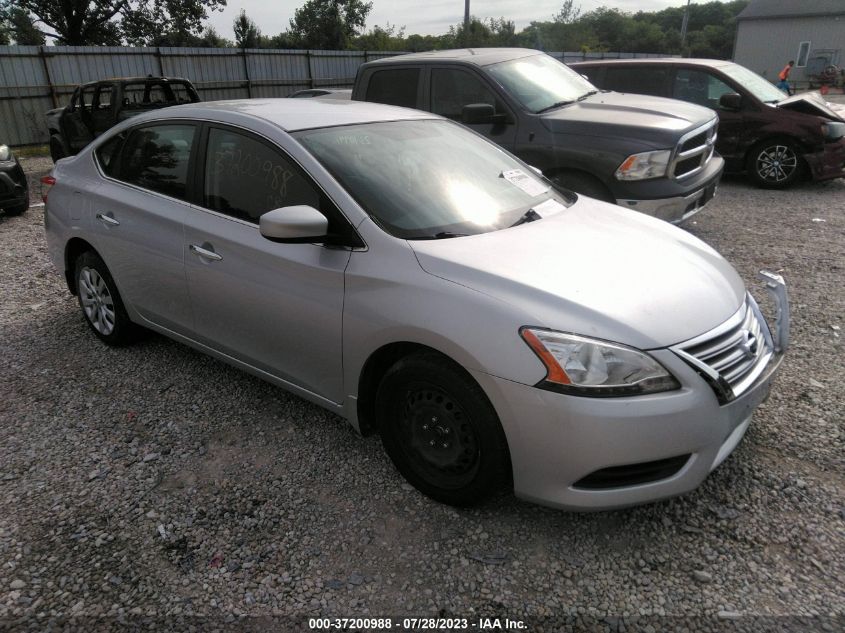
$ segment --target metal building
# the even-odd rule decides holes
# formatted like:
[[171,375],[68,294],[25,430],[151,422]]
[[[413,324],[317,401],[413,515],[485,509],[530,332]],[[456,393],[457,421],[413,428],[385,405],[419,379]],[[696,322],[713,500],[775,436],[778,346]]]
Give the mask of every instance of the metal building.
[[[800,88],[807,88],[809,84],[817,86],[821,83],[819,75],[827,70],[829,75],[834,71],[828,67],[835,65],[841,69],[845,64],[845,0],[750,0],[749,5],[737,16],[737,29],[733,59],[775,83],[782,68],[792,59],[796,62],[788,80]],[[842,83],[840,73],[835,82]]]

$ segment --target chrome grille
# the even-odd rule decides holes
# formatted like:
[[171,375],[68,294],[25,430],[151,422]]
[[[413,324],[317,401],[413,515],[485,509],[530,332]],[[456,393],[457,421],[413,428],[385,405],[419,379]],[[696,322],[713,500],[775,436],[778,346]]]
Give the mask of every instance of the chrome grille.
[[722,402],[726,402],[734,399],[746,391],[763,371],[774,354],[774,347],[769,329],[753,297],[749,294],[741,308],[725,323],[709,332],[672,348],[675,352],[696,369],[710,382]]
[[714,148],[717,136],[718,119],[714,119],[708,123],[685,134],[679,141],[674,151],[669,171],[670,176],[676,179],[688,177],[704,169],[714,155]]

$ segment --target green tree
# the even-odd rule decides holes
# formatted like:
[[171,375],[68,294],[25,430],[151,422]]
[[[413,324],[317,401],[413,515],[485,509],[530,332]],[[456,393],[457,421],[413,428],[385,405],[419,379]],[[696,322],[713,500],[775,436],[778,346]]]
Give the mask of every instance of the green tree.
[[256,23],[246,15],[246,11],[242,9],[239,15],[235,20],[233,24],[236,45],[241,48],[258,48],[261,44],[262,37],[261,32]]
[[354,37],[359,34],[366,24],[366,19],[372,8],[372,1],[368,2],[361,0],[308,0],[303,6],[296,10],[294,16],[290,21],[290,29],[289,34],[293,42],[304,48],[315,49],[343,50],[349,48]]
[[6,7],[12,4],[34,17],[33,26],[44,35],[56,39],[57,43],[71,45],[114,45],[124,41],[136,45],[152,43],[161,37],[162,25],[168,25],[167,32],[187,40],[187,36],[199,36],[203,29],[203,21],[208,18],[208,11],[221,10],[226,6],[226,0],[1,0]]
[[27,11],[17,6],[10,6],[9,6],[1,12],[0,21],[4,24],[4,29],[8,33],[7,38],[11,39],[18,45],[45,45],[45,38],[43,34],[34,24],[32,18]]
[[376,25],[368,32],[355,38],[355,48],[362,50],[370,50],[399,51],[406,50],[406,44],[404,35],[405,27],[400,27],[397,32],[397,27],[388,23],[385,27]]
[[553,20],[555,23],[564,24],[571,24],[576,22],[581,13],[580,5],[576,6],[574,4],[574,0],[565,0],[559,12],[553,16]]

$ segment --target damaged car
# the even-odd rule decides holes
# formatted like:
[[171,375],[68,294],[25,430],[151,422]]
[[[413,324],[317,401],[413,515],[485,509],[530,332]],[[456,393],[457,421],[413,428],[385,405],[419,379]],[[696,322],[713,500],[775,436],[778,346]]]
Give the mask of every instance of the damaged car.
[[744,173],[759,187],[778,189],[786,188],[805,178],[817,181],[845,177],[845,121],[841,107],[826,102],[818,93],[804,93],[789,97],[764,78],[745,67],[732,62],[706,59],[653,59],[605,60],[569,64],[572,68],[589,77],[590,81],[601,88],[621,92],[669,97],[709,107],[719,113],[717,150],[725,160],[727,172]]
[[0,144],[0,207],[7,216],[14,216],[22,214],[29,208],[29,196],[27,180],[24,171],[19,162],[8,145]]

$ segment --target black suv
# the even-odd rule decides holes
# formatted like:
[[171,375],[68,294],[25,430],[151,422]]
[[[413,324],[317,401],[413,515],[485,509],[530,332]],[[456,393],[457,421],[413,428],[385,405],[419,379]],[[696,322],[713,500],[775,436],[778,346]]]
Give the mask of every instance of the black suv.
[[717,149],[725,159],[727,171],[747,174],[752,181],[764,188],[786,188],[806,175],[814,181],[845,177],[845,124],[842,111],[834,104],[827,103],[816,93],[805,93],[789,97],[761,76],[742,66],[728,61],[701,59],[659,58],[655,59],[606,60],[571,64],[572,68],[588,76],[596,86],[621,92],[669,97],[709,107],[718,111],[720,119]]
[[26,177],[20,164],[7,145],[0,145],[0,207],[7,216],[23,214],[29,207],[29,196]]
[[136,115],[153,109],[201,101],[191,81],[184,79],[149,76],[106,80],[88,83],[76,88],[68,106],[46,112],[46,119],[50,137],[50,152],[54,162],[63,157],[74,155],[95,138],[119,122]]

